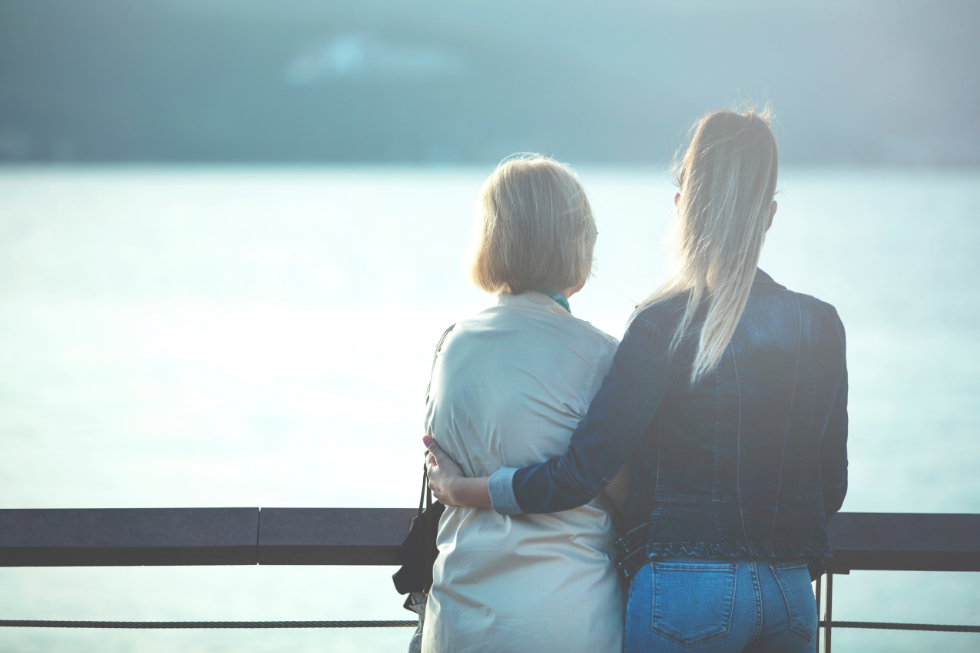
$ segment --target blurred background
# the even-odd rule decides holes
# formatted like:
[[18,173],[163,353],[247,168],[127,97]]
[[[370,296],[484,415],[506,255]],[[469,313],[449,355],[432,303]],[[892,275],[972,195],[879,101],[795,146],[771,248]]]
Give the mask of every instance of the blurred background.
[[[843,510],[878,512],[980,512],[980,163],[980,4],[966,1],[740,2],[315,2],[303,0],[0,0],[0,508],[259,506],[409,507],[417,500],[422,406],[433,346],[445,327],[495,301],[465,281],[465,245],[479,188],[500,158],[521,150],[553,155],[577,168],[599,222],[595,275],[572,301],[572,312],[619,338],[633,306],[653,290],[663,274],[662,237],[673,215],[667,165],[701,113],[746,102],[772,106],[780,152],[779,210],[760,265],[780,283],[835,304],[847,328],[851,391],[850,492]],[[0,569],[0,619],[197,620],[406,619],[386,568],[257,567]],[[407,646],[409,629],[274,631],[106,631],[0,628],[0,651],[391,651]],[[859,572],[836,578],[835,619],[979,624],[980,578],[971,574]],[[836,630],[837,651],[976,651],[977,635]]]
[[975,165],[980,162],[980,41],[976,37],[980,6],[970,0],[790,3],[764,0],[679,2],[508,0],[486,3],[433,0],[340,2],[235,0],[3,0],[0,27],[0,159],[17,161],[57,161],[494,163],[518,149],[554,153],[576,163],[659,164],[683,141],[687,125],[704,110],[745,100],[772,101],[778,113],[783,161],[796,164]]

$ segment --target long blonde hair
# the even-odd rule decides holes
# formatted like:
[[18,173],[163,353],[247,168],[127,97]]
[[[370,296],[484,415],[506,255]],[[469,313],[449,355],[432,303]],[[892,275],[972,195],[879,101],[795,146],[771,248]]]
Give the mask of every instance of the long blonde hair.
[[694,385],[717,365],[731,339],[749,297],[769,221],[778,172],[778,154],[775,139],[770,127],[770,112],[750,108],[741,113],[723,109],[709,112],[695,124],[693,139],[682,159],[675,162],[672,172],[680,193],[673,239],[673,269],[667,281],[635,309],[632,318],[648,307],[684,293],[689,293],[685,311],[672,337],[670,353],[674,353],[689,330],[702,303],[708,302],[689,381]]

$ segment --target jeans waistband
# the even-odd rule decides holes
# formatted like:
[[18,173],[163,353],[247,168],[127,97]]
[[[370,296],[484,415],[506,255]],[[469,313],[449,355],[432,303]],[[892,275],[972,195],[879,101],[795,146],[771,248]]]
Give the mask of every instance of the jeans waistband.
[[649,558],[649,562],[670,562],[674,561],[683,562],[706,563],[713,563],[731,561],[749,561],[769,563],[777,563],[798,561],[805,562],[809,560],[807,558],[797,557],[781,557],[763,558],[748,556],[730,557],[721,557],[711,558],[692,556],[677,556],[667,557],[661,556]]

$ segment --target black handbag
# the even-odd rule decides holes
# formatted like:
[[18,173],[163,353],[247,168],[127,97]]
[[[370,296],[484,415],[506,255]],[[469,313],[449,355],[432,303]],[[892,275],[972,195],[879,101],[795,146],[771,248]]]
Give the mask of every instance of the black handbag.
[[444,505],[432,499],[432,494],[428,487],[427,471],[423,465],[423,486],[417,515],[413,520],[409,533],[397,552],[397,559],[402,565],[393,575],[393,581],[398,594],[421,593],[427,594],[432,582],[432,567],[438,554],[436,539],[440,519],[445,509]]
[[[427,597],[433,581],[432,568],[438,555],[437,540],[439,521],[445,509],[443,504],[433,500],[431,491],[428,487],[427,469],[423,464],[423,482],[419,505],[418,513],[412,522],[409,533],[397,551],[397,559],[402,565],[393,575],[393,581],[398,594],[408,594],[404,603],[404,608],[419,615],[419,624],[409,645],[409,653],[420,653]],[[432,375],[438,355],[446,338],[456,325],[452,325],[442,335],[436,347],[426,394],[427,399],[431,386]]]

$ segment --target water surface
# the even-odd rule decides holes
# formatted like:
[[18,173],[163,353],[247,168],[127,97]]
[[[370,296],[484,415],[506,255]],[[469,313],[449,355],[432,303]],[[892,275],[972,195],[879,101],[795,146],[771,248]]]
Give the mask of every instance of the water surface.
[[[422,402],[433,345],[446,326],[494,301],[464,279],[465,251],[476,195],[489,169],[149,168],[4,168],[0,177],[0,507],[411,506],[417,497]],[[835,304],[847,328],[851,426],[849,511],[980,512],[980,289],[980,173],[788,169],[780,177],[779,209],[760,264],[777,281]],[[207,620],[405,619],[387,568],[271,567],[0,569],[0,619]],[[654,288],[664,269],[660,244],[675,192],[659,169],[582,169],[599,224],[596,276],[572,302],[572,312],[619,337],[632,307]],[[2,629],[0,651],[392,651],[406,646],[410,630],[323,631],[94,631]],[[836,582],[835,617],[850,620],[979,623],[980,575],[857,572]],[[839,651],[977,650],[977,635],[836,631],[835,646]]]

